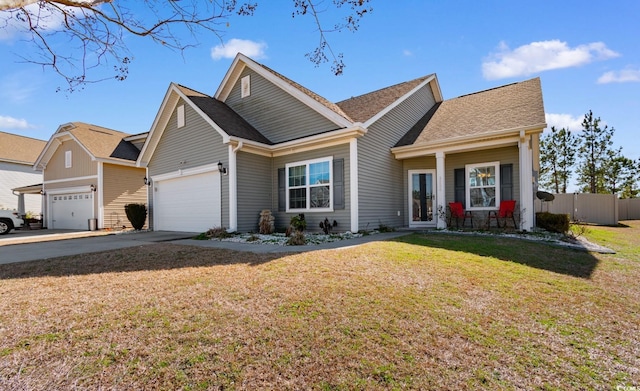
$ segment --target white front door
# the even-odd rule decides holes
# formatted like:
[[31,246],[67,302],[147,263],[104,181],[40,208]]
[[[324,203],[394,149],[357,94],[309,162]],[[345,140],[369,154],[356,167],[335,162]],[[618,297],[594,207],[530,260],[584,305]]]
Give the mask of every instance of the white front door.
[[438,215],[436,197],[435,176],[435,170],[408,170],[409,200],[409,227],[432,227],[436,226]]

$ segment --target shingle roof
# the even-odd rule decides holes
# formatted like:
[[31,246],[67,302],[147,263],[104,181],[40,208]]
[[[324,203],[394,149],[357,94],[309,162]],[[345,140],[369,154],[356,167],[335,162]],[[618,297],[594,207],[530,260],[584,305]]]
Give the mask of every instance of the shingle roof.
[[42,150],[46,146],[46,141],[31,138],[4,132],[0,132],[0,161],[6,161],[29,164],[34,164]]
[[431,116],[425,121],[426,125],[418,124],[401,139],[396,146],[401,146],[413,144],[426,144],[443,141],[452,138],[492,133],[500,131],[544,124],[545,118],[541,87],[539,77],[528,80],[474,93],[443,101]]
[[[74,127],[70,129],[64,129],[75,137],[91,154],[97,158],[118,158],[126,160],[136,160],[137,155],[133,159],[126,157],[120,157],[125,155],[112,156],[121,144],[124,138],[130,136],[130,134],[90,124],[79,122],[73,122]],[[133,148],[138,149],[132,146]]]
[[380,112],[385,108],[416,87],[427,79],[433,75],[428,75],[423,77],[401,83],[384,88],[358,96],[336,103],[350,118],[357,122],[365,122]]
[[184,86],[178,85],[178,88],[201,110],[224,131],[231,136],[237,137],[270,145],[274,144],[227,105],[223,102],[214,98]]

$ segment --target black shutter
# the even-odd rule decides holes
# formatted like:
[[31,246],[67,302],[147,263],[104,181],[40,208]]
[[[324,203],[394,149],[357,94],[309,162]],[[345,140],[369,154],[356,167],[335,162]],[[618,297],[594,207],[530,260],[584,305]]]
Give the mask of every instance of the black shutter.
[[279,168],[278,171],[278,211],[286,211],[286,185],[285,168]]
[[513,193],[513,164],[504,164],[500,166],[500,201],[510,200],[514,200]]
[[458,169],[454,169],[454,201],[462,203],[465,208],[466,201],[465,186],[466,182],[465,173],[465,168],[460,168]]
[[333,195],[334,199],[333,204],[334,209],[345,209],[344,182],[344,159],[333,159]]

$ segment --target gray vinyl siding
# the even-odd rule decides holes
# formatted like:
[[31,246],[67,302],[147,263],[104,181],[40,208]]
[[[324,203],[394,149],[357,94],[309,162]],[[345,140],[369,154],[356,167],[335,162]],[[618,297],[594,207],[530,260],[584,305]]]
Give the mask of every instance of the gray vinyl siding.
[[358,140],[359,178],[359,229],[371,229],[376,228],[381,224],[397,227],[406,225],[406,202],[405,193],[406,173],[403,169],[403,163],[394,158],[389,149],[436,103],[430,88],[428,84],[370,126],[366,135]]
[[464,169],[466,164],[471,164],[484,163],[498,161],[501,165],[506,164],[513,164],[513,194],[518,203],[517,208],[520,206],[520,189],[519,166],[519,151],[517,146],[470,152],[446,155],[445,160],[445,191],[446,203],[453,202],[455,198],[454,191],[454,170],[460,168]]
[[[225,167],[229,167],[228,154],[228,146],[223,143],[221,135],[207,123],[204,119],[181,99],[176,107],[185,104],[185,126],[177,129],[177,117],[175,109],[169,121],[148,165],[149,174],[150,178],[156,175],[165,174],[216,163],[221,160]],[[229,203],[229,193],[228,176],[221,176],[221,186],[222,226],[229,227],[229,215],[228,211]],[[151,206],[153,194],[150,194],[149,200]],[[149,192],[153,193],[153,185]]]
[[[278,143],[336,129],[338,126],[288,93],[248,68],[245,68],[238,81],[231,91],[225,103],[257,129],[272,142]],[[241,98],[241,78],[250,75],[251,92],[248,97]]]
[[349,158],[350,152],[349,143],[326,148],[273,158],[273,168],[271,173],[272,183],[272,202],[271,209],[272,213],[275,217],[275,224],[278,229],[285,229],[289,224],[290,218],[298,213],[278,212],[278,181],[277,172],[279,168],[284,168],[286,164],[296,162],[325,157],[333,157],[333,159],[344,159],[344,167],[345,209],[335,210],[332,212],[304,212],[308,231],[320,231],[319,223],[326,218],[332,221],[335,220],[339,223],[335,230],[337,232],[344,232],[350,230],[350,211],[351,207],[350,200],[350,162]]
[[272,209],[273,202],[272,185],[272,162],[271,158],[258,155],[250,154],[239,151],[237,154],[237,165],[238,169],[237,184],[237,204],[238,232],[258,232],[258,227],[259,215],[262,210],[268,209]]

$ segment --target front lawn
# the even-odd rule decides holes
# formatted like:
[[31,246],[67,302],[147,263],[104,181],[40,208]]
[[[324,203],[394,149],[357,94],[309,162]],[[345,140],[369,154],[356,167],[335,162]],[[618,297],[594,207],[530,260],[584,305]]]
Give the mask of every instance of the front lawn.
[[245,389],[614,389],[618,386],[640,386],[640,256],[640,221],[632,222],[625,228],[589,228],[588,238],[619,251],[612,255],[593,254],[533,242],[490,236],[462,236],[439,233],[411,235],[387,242],[374,242],[363,246],[290,255],[253,254],[164,243],[95,254],[0,266],[0,389],[164,389],[168,390]]

